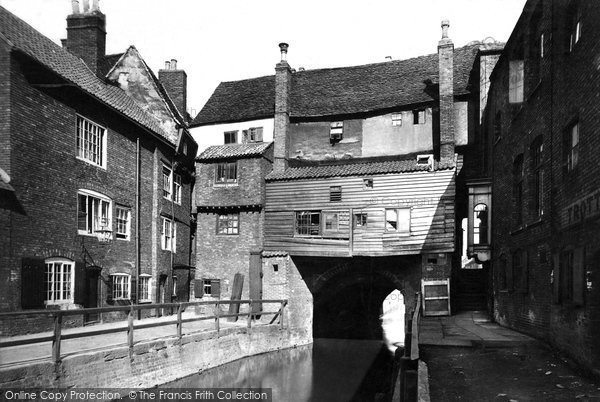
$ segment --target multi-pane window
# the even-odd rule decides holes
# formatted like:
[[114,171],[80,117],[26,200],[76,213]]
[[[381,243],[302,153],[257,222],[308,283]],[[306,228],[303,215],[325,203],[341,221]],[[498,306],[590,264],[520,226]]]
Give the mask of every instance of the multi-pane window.
[[542,137],[538,137],[533,143],[530,150],[533,175],[533,210],[538,217],[543,215],[544,211],[543,186],[544,173],[543,164],[543,141]]
[[406,234],[410,234],[410,209],[406,208],[400,209],[386,209],[385,214],[385,223],[386,231],[402,233]]
[[330,186],[330,202],[338,202],[342,200],[342,187],[340,186]]
[[321,215],[320,211],[296,211],[296,217],[295,234],[303,236],[318,236],[320,233],[320,222]]
[[130,299],[131,291],[131,279],[130,275],[126,274],[112,274],[112,295],[113,299],[118,300],[126,300]]
[[140,275],[139,280],[139,296],[138,298],[140,302],[150,302],[151,300],[151,277],[148,275]]
[[524,84],[524,60],[513,60],[509,62],[509,103],[518,103],[523,102]]
[[45,287],[46,295],[45,299],[47,304],[66,302],[73,302],[73,285],[74,277],[73,262],[65,259],[49,259],[45,261]]
[[417,125],[418,124],[425,124],[426,116],[424,108],[419,110],[414,110],[413,113],[413,124]]
[[215,170],[215,183],[220,184],[237,183],[237,162],[223,162],[217,164]]
[[367,178],[363,179],[363,189],[373,189],[373,179],[371,178]]
[[237,137],[238,131],[226,131],[228,132],[224,132],[224,144],[236,144],[237,142]]
[[339,226],[339,214],[336,212],[323,212],[323,223],[324,225],[323,230],[326,231],[337,231]]
[[203,291],[204,295],[209,296],[213,295],[212,294],[212,280],[208,279],[204,279],[203,282]]
[[239,234],[239,214],[221,214],[217,216],[217,234],[228,235],[235,235]]
[[243,142],[245,143],[262,142],[263,140],[263,128],[261,127],[255,127],[247,130],[243,130]]
[[402,113],[392,113],[391,118],[392,122],[392,126],[402,126]]
[[488,244],[488,212],[487,205],[483,204],[479,204],[474,207],[473,238],[473,242],[475,245],[484,244]]
[[116,228],[115,232],[116,238],[121,239],[129,240],[130,236],[130,209],[119,206],[117,206],[115,210],[116,218]]
[[339,141],[343,139],[343,135],[344,127],[343,121],[338,121],[334,122],[330,122],[330,141],[333,142]]
[[95,234],[101,230],[111,230],[111,200],[99,194],[88,191],[80,191],[78,194],[78,232],[81,234]]
[[171,199],[172,191],[172,173],[173,175],[172,169],[164,165],[163,166],[163,197],[169,199]]
[[178,204],[181,204],[181,199],[182,179],[180,174],[174,173],[173,176],[173,201]]
[[515,220],[518,225],[522,224],[523,218],[522,210],[523,198],[523,176],[524,178],[523,169],[523,154],[518,155],[513,164],[513,188],[514,198]]
[[77,116],[77,143],[78,157],[86,161],[99,166],[105,167],[106,129],[81,116]]
[[163,217],[162,216],[161,235],[161,245],[162,249],[174,252],[176,251],[176,226],[175,222],[167,218]]
[[367,225],[367,213],[356,213],[354,216],[354,227],[357,228],[365,228]]
[[565,136],[565,148],[566,164],[566,168],[568,172],[573,171],[576,167],[578,163],[579,155],[579,123],[576,123],[569,128]]

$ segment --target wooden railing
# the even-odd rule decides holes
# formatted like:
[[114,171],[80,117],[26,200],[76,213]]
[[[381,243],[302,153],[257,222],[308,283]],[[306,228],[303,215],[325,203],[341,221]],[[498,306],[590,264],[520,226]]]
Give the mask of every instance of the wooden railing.
[[[53,316],[54,326],[53,335],[34,336],[30,338],[10,339],[0,340],[0,348],[52,341],[52,359],[55,364],[61,361],[61,341],[71,339],[101,335],[126,331],[129,356],[133,357],[134,337],[134,330],[171,325],[176,325],[176,332],[174,336],[181,340],[183,333],[183,323],[214,319],[217,336],[219,336],[221,330],[220,319],[234,317],[247,317],[247,328],[251,329],[253,316],[275,315],[268,324],[273,324],[279,316],[279,327],[284,328],[284,314],[287,300],[217,300],[210,301],[152,304],[145,304],[122,306],[78,309],[74,310],[37,310],[0,313],[0,320],[12,319],[24,317]],[[119,326],[66,334],[62,333],[63,317],[90,314],[110,313],[108,312],[127,312],[127,326]],[[172,313],[176,311],[176,320],[167,320],[156,322],[142,322],[134,323],[135,312],[155,309],[171,309]],[[214,306],[213,314],[185,318],[181,315],[187,306]],[[248,304],[248,312],[243,312],[221,314],[220,305]],[[251,303],[272,304],[279,304],[280,308],[276,311],[251,312]]]
[[414,402],[418,400],[418,375],[419,353],[419,325],[421,305],[421,295],[418,291],[415,295],[415,301],[414,308],[411,313],[407,315],[404,348],[398,348],[395,353],[394,359],[393,380],[391,396],[393,402]]

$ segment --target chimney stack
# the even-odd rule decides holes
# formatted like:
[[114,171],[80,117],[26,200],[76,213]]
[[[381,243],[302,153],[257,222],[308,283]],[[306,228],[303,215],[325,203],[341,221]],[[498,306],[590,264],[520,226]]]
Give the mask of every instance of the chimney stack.
[[172,100],[180,114],[187,120],[187,75],[185,71],[177,69],[177,60],[173,58],[173,59],[165,61],[165,68],[158,71],[158,76],[159,80]]
[[67,17],[67,33],[66,48],[73,54],[81,58],[93,72],[98,73],[98,67],[105,55],[106,37],[106,17],[99,9],[98,0],[93,0],[92,6],[90,10],[89,0],[83,0],[83,11],[81,10],[79,1],[72,0],[72,9],[73,13]]
[[276,64],[275,89],[275,104],[274,127],[274,158],[273,171],[277,173],[282,173],[288,166],[287,151],[289,144],[289,130],[290,98],[292,71],[287,61],[287,53],[289,45],[286,43],[280,43],[279,46],[281,54],[281,61]]
[[448,36],[449,21],[445,20],[441,22],[442,32],[442,37],[438,45],[439,71],[439,87],[440,141],[440,163],[444,165],[454,165],[455,159],[454,107],[453,78],[453,60],[454,46],[452,41]]

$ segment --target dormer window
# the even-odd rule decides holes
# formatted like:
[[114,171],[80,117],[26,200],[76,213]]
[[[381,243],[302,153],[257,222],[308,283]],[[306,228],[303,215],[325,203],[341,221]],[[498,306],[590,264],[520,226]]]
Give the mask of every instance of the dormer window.
[[429,166],[431,169],[433,166],[433,155],[431,154],[427,154],[423,155],[418,155],[417,158],[417,165],[422,166]]
[[333,143],[341,141],[343,138],[343,130],[344,126],[343,121],[340,121],[336,122],[331,122],[330,127],[330,142]]

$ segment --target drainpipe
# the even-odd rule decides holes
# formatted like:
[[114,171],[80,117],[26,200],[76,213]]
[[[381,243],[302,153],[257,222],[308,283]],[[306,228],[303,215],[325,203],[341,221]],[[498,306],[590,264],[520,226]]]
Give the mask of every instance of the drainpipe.
[[[139,283],[141,259],[140,252],[140,206],[140,145],[140,140],[137,136],[136,143],[136,195],[135,199],[136,221],[136,242],[135,246],[136,262],[136,304],[139,300],[139,290],[140,288]],[[138,310],[138,320],[141,319],[141,310]]]

